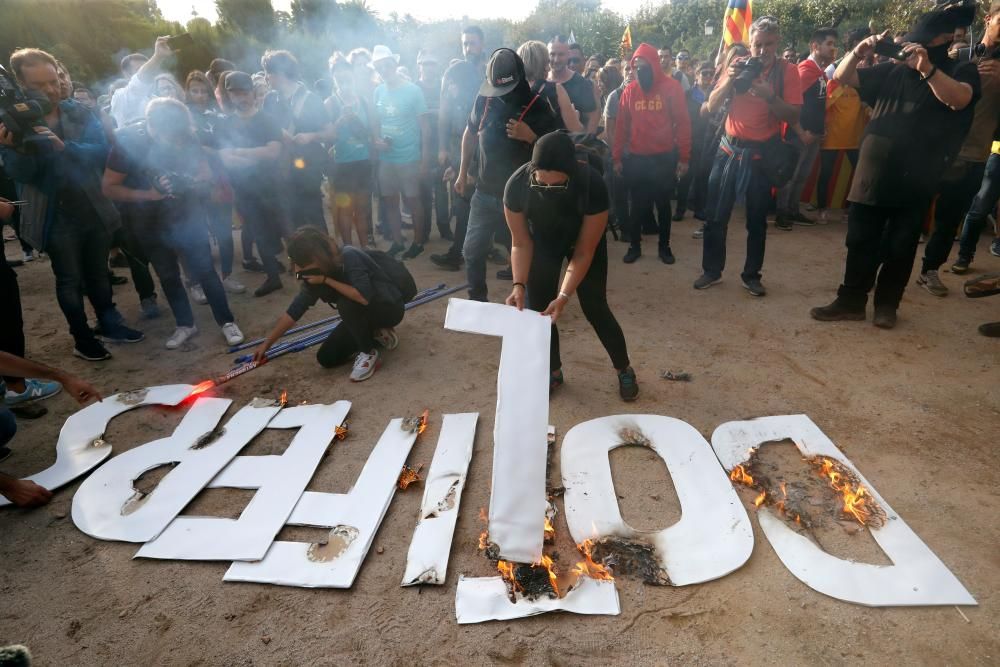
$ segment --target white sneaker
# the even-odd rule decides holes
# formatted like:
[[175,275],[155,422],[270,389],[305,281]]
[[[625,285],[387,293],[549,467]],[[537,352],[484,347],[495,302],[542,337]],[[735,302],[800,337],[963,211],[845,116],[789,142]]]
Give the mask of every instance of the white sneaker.
[[23,261],[26,262],[30,262],[35,260],[34,252],[30,251],[25,251],[23,257]]
[[373,337],[375,341],[387,350],[393,350],[397,348],[399,343],[398,335],[395,332],[393,328],[386,328],[376,330]]
[[380,352],[375,348],[371,353],[360,352],[356,357],[350,377],[350,381],[357,382],[364,381],[373,375],[380,365]]
[[179,348],[187,341],[198,333],[198,329],[195,325],[190,327],[177,327],[172,335],[166,341],[165,346],[167,349],[174,350]]
[[232,276],[228,276],[221,281],[226,291],[235,294],[243,294],[246,290],[246,286]]
[[196,284],[190,286],[190,293],[192,298],[196,303],[200,305],[204,305],[208,303],[207,298],[201,286]]
[[241,344],[245,339],[244,335],[235,322],[230,322],[225,324],[221,327],[224,336],[228,344],[232,346]]

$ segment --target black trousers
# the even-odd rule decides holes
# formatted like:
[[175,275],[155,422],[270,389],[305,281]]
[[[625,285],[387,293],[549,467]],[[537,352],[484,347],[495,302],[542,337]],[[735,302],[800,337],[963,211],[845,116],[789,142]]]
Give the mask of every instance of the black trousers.
[[[596,250],[591,266],[576,291],[584,315],[594,329],[607,352],[615,369],[622,370],[630,365],[625,338],[620,326],[610,309],[607,300],[607,285],[608,253],[606,237],[602,237]],[[570,256],[536,242],[527,284],[527,308],[541,312],[558,296],[563,261]],[[553,323],[550,352],[550,369],[554,371],[562,368],[557,326]]]
[[865,308],[868,292],[875,286],[874,307],[897,309],[910,277],[920,236],[923,219],[929,203],[922,201],[909,207],[893,208],[851,203],[848,211],[847,254],[844,280],[838,291],[838,301],[850,308]]
[[452,191],[452,212],[455,218],[455,229],[453,235],[453,241],[446,254],[457,259],[462,259],[462,251],[467,234],[470,212],[471,194],[468,199]]
[[405,311],[402,301],[394,303],[372,302],[366,306],[345,298],[339,301],[337,305],[342,321],[329,335],[321,345],[317,353],[317,360],[324,368],[331,368],[350,361],[358,352],[370,352],[375,346],[373,335],[376,329],[394,327],[402,321]]
[[121,209],[122,226],[114,233],[113,246],[119,248],[124,252],[135,290],[141,300],[156,297],[155,283],[150,270],[150,262],[140,239],[143,213],[141,208],[134,208],[126,206]]
[[[23,320],[20,296],[16,273],[9,265],[5,256],[0,267],[0,311],[4,323],[0,327],[0,351],[23,358],[25,354],[25,340],[23,326]],[[23,379],[15,376],[4,376],[4,380],[8,382],[17,382]]]
[[278,278],[281,271],[277,257],[282,251],[282,235],[285,230],[285,218],[283,208],[276,200],[275,196],[266,189],[262,192],[241,188],[236,193],[234,205],[244,223],[244,259],[248,258],[247,252],[246,233],[249,230],[256,245],[265,274],[270,278]]
[[657,213],[659,245],[660,249],[669,248],[671,228],[671,200],[677,165],[677,155],[672,152],[652,155],[627,155],[623,160],[623,173],[631,204],[629,240],[632,247],[641,246],[642,222],[652,218],[654,205]]
[[953,178],[942,182],[940,187],[934,215],[934,229],[924,249],[922,272],[939,269],[947,260],[959,227],[963,221],[980,187],[986,167],[986,162],[978,163],[959,160],[952,167],[956,172]]

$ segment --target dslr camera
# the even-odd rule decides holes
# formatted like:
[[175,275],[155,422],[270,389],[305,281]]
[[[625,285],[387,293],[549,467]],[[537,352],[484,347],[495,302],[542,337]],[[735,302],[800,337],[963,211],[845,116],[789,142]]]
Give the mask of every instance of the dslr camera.
[[44,116],[50,112],[52,108],[48,98],[31,90],[27,95],[4,67],[0,64],[0,121],[13,136],[16,146],[30,150],[37,149],[48,141],[37,136],[34,127],[45,125]]
[[736,93],[741,94],[747,93],[750,89],[754,81],[760,76],[763,71],[763,62],[759,57],[751,56],[752,57],[739,58],[733,61],[732,65],[736,71],[736,75],[733,81],[733,88]]
[[[163,195],[169,195],[175,198],[184,197],[190,195],[197,196],[208,195],[210,187],[189,175],[171,171],[151,171],[149,176],[154,188]],[[161,182],[161,179],[166,180],[170,187],[165,187]]]
[[995,47],[991,49],[984,44],[979,43],[972,46],[958,49],[955,56],[957,61],[961,63],[964,62],[979,61],[1000,58],[1000,48]]

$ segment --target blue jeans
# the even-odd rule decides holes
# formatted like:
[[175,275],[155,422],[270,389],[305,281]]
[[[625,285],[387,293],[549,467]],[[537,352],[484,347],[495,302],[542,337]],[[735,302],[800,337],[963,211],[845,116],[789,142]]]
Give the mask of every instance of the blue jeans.
[[16,433],[17,429],[16,419],[11,411],[5,405],[0,405],[0,448],[6,445],[12,440]]
[[469,295],[470,300],[488,301],[488,290],[486,280],[486,258],[492,246],[494,234],[505,224],[505,220],[502,200],[498,197],[477,190],[472,197],[467,232],[463,248],[463,255],[465,260],[467,279],[470,286]]
[[192,309],[181,277],[179,261],[183,260],[190,279],[203,289],[217,324],[222,325],[234,321],[221,281],[214,268],[210,249],[208,230],[203,217],[194,214],[194,210],[172,211],[171,202],[163,202],[147,221],[143,232],[143,243],[148,257],[158,276],[163,290],[179,327],[190,327],[195,324]]
[[[725,266],[727,231],[733,208],[736,203],[739,166],[733,156],[720,147],[717,152],[709,180],[706,210],[707,221],[704,234],[703,269],[705,274],[716,278],[721,277]],[[747,240],[746,258],[742,276],[743,280],[760,279],[766,244],[766,218],[771,199],[771,184],[755,159],[751,164],[749,182],[746,188],[746,218]],[[750,157],[751,150],[745,156]]]
[[78,341],[92,340],[94,335],[88,323],[83,298],[86,293],[96,313],[99,324],[105,332],[110,332],[123,323],[123,319],[115,306],[108,274],[107,261],[111,240],[110,235],[101,221],[89,216],[74,218],[59,212],[56,217],[49,232],[45,250],[49,255],[56,280],[56,294],[59,305],[69,325],[71,335]]
[[965,218],[960,244],[959,257],[971,262],[974,257],[979,238],[985,226],[987,218],[994,210],[1000,197],[1000,155],[994,153],[989,156],[979,190],[973,199],[971,206]]

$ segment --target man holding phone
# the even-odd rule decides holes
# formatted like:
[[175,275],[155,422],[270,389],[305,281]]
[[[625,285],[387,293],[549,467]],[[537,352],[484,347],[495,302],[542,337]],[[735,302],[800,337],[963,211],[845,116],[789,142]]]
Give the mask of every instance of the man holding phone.
[[848,200],[850,204],[846,245],[848,250],[844,279],[832,304],[811,310],[814,320],[865,320],[868,292],[875,286],[873,323],[882,329],[895,327],[897,310],[913,266],[922,223],[943,172],[953,162],[970,127],[975,104],[980,96],[980,78],[974,63],[959,63],[947,57],[955,27],[972,23],[976,4],[939,3],[939,8],[920,16],[905,38],[898,55],[907,58],[858,70],[858,63],[873,53],[879,41],[889,39],[888,31],[860,42],[837,67],[835,80],[858,89],[861,99],[874,110],[861,142],[859,158]]

